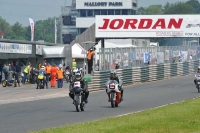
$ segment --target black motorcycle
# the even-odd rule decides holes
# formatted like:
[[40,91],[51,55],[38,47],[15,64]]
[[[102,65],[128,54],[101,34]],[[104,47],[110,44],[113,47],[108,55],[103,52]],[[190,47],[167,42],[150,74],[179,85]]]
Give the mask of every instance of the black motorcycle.
[[[80,86],[80,82],[76,81],[78,82],[74,82],[73,93],[74,91],[74,104],[76,108],[76,110],[78,113],[81,109],[81,111],[84,111],[85,105],[85,101],[84,103],[85,99],[85,93],[84,93],[82,88]],[[78,109],[80,108],[80,110]]]

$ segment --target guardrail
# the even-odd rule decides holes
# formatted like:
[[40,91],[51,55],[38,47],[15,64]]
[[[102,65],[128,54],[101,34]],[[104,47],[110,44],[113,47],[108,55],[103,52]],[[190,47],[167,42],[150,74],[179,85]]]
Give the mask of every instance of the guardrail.
[[[136,67],[128,69],[118,69],[117,71],[117,75],[121,77],[123,81],[123,85],[135,84],[136,83],[148,82],[165,79],[178,76],[182,76],[187,75],[196,71],[200,63],[200,59],[195,61],[183,62],[164,64],[153,65],[142,67]],[[92,76],[92,83],[91,81],[88,85],[89,90],[98,90],[103,89],[105,88],[105,84],[108,79],[110,75],[110,71],[95,71],[94,74],[94,76]]]

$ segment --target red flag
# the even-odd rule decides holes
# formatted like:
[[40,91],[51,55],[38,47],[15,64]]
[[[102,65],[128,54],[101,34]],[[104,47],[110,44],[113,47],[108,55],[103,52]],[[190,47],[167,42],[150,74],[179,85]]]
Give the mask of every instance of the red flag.
[[1,34],[2,40],[4,37],[4,31],[2,31]]

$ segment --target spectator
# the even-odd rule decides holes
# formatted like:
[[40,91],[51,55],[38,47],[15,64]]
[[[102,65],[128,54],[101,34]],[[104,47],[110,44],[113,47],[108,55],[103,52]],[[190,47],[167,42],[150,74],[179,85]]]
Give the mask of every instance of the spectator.
[[5,64],[4,65],[3,70],[5,78],[6,81],[8,78],[9,66]]
[[192,55],[190,55],[190,62],[192,59]]
[[26,80],[30,74],[31,66],[31,64],[30,61],[24,70],[23,74],[24,72],[24,76],[22,80],[22,84],[25,84]]
[[175,58],[174,56],[172,64],[173,62],[174,64],[176,60],[176,56]]
[[115,69],[119,69],[120,67],[117,61],[115,63]]
[[182,60],[182,59],[179,55],[179,62],[183,61]]
[[2,72],[4,71],[2,71],[4,63],[2,62],[0,65],[0,85],[2,81]]
[[40,70],[41,70],[41,63],[38,63],[38,65],[37,69]]

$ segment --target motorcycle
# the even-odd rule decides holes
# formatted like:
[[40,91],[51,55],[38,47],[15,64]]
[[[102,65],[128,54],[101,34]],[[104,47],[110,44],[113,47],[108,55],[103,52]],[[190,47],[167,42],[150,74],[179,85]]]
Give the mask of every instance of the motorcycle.
[[38,78],[37,88],[44,89],[44,77],[45,79],[44,74],[40,74],[39,73]]
[[2,86],[4,87],[9,86],[13,86],[13,84],[15,88],[17,84],[17,83],[15,79],[15,72],[11,71],[9,71],[8,74],[8,80],[4,79],[3,81],[2,79]]
[[200,75],[197,75],[196,77],[195,84],[198,90],[198,93],[200,93]]
[[111,107],[113,108],[116,107],[118,107],[118,106],[121,101],[121,91],[119,89],[119,85],[117,81],[115,80],[109,80],[110,81],[107,81],[106,85],[107,89],[108,96],[109,94],[110,96]]
[[84,101],[85,97],[85,95],[82,88],[81,89],[80,81],[76,81],[78,82],[74,82],[73,90],[74,94],[74,104],[76,108],[76,111],[79,112],[79,108],[80,106],[80,110],[83,111],[84,111],[85,105]]
[[65,78],[67,83],[71,81],[71,76],[70,78],[71,75],[69,70],[65,70]]

